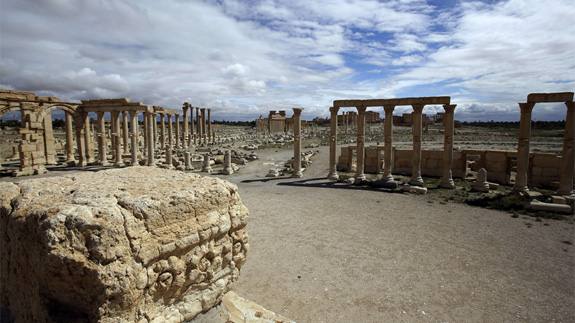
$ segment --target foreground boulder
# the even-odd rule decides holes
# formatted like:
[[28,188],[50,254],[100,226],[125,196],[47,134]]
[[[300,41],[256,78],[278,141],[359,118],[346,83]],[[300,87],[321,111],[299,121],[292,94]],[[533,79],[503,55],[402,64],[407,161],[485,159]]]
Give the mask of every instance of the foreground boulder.
[[180,322],[188,320],[217,304],[232,282],[238,278],[239,270],[245,261],[248,248],[245,226],[248,211],[240,200],[236,186],[220,179],[149,167],[130,167],[80,175],[27,180],[19,183],[0,183],[0,322]]

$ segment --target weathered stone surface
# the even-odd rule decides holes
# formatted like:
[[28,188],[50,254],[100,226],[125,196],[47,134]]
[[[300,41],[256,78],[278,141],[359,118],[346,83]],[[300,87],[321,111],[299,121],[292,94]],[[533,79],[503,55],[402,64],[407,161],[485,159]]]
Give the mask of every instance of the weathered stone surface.
[[18,322],[182,322],[215,305],[227,290],[230,283],[238,278],[239,270],[245,261],[248,248],[245,226],[248,212],[239,197],[236,186],[220,179],[149,167],[131,167],[71,176],[27,180],[16,184],[0,182],[0,302],[2,314]]
[[239,296],[235,292],[231,291],[224,295],[222,302],[223,306],[222,315],[226,322],[239,323],[293,323],[296,321],[293,321],[280,315],[268,310],[257,304]]

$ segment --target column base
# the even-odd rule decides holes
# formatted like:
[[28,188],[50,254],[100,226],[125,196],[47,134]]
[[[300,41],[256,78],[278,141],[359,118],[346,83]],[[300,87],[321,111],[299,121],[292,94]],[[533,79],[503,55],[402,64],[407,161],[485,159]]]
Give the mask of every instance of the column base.
[[212,170],[211,166],[210,168],[202,168],[202,172],[205,172],[211,174],[213,170]]
[[84,160],[85,161],[80,161],[76,162],[76,166],[79,167],[85,167],[87,166],[87,162]]
[[515,192],[519,193],[528,192],[529,190],[530,189],[526,186],[521,185],[517,186],[519,185],[514,185],[513,190]]
[[418,176],[413,178],[407,183],[412,186],[417,186],[422,187],[424,186],[424,182],[421,176]]
[[362,174],[356,174],[355,179],[355,183],[358,184],[358,183],[366,181],[366,177],[365,174],[361,173]]
[[121,162],[114,162],[114,166],[118,167],[122,167],[125,166],[125,163],[120,161]]
[[301,170],[297,171],[295,171],[292,176],[294,178],[302,178],[303,176],[303,174]]
[[229,168],[227,167],[223,169],[223,174],[226,175],[232,175],[234,172],[232,168],[230,166]]
[[331,173],[330,174],[329,173],[327,177],[329,180],[333,180],[335,181],[339,180],[339,175],[336,173]]
[[96,163],[98,164],[96,165],[103,166],[110,166],[110,163],[107,161],[100,161]]
[[455,188],[455,184],[452,178],[450,178],[446,180],[441,180],[440,184],[438,185],[442,188],[450,189],[454,189]]

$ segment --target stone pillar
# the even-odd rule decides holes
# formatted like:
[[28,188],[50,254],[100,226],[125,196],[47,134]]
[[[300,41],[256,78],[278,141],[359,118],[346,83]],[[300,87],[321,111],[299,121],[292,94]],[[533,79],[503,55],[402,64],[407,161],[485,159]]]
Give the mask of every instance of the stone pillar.
[[111,119],[112,127],[112,134],[114,137],[114,166],[123,166],[122,153],[122,148],[120,134],[121,129],[120,122],[119,112],[112,112],[112,121]]
[[410,179],[409,184],[415,186],[425,186],[421,174],[421,162],[422,140],[422,112],[425,105],[419,104],[415,105],[412,105],[413,109],[412,118],[413,145],[412,160],[412,174]]
[[231,159],[231,152],[230,150],[226,150],[224,157],[224,166],[223,173],[226,175],[230,175],[234,173],[232,166]]
[[184,151],[184,156],[185,170],[193,170],[192,164],[191,161],[191,154],[188,150]]
[[183,106],[183,129],[182,144],[183,148],[187,148],[190,144],[189,137],[189,105],[186,101]]
[[200,119],[201,125],[201,129],[200,133],[201,133],[200,143],[203,145],[207,143],[206,140],[206,111],[205,107],[200,109],[201,113],[201,121]]
[[356,181],[364,181],[366,178],[364,173],[365,163],[365,115],[366,107],[360,106],[356,107],[358,112],[357,123],[357,167],[355,177]]
[[165,166],[169,169],[173,168],[172,157],[172,149],[168,143],[165,148]]
[[574,182],[575,162],[575,102],[566,102],[567,110],[565,128],[563,146],[561,172],[560,183],[558,193],[564,195],[572,195],[575,193],[573,189]]
[[73,117],[71,113],[66,111],[65,114],[65,120],[66,142],[66,162],[69,163],[73,163],[75,160],[74,156],[73,143],[73,128],[72,119]]
[[293,167],[293,172],[292,177],[300,178],[303,177],[301,166],[301,121],[300,117],[303,109],[299,108],[293,108],[293,118],[292,116],[293,123],[294,145],[294,159],[292,167]]
[[148,142],[150,139],[150,137],[148,135],[148,119],[146,114],[144,111],[143,116],[143,127],[142,131],[144,139],[144,145],[143,149],[144,157],[144,162],[146,162],[147,164],[148,148]]
[[391,184],[395,182],[392,174],[393,164],[393,160],[392,156],[393,150],[393,112],[395,107],[393,104],[388,106],[384,106],[385,117],[384,126],[384,168],[383,181]]
[[180,139],[181,135],[180,128],[179,114],[176,114],[175,117],[175,149],[179,149],[180,147]]
[[123,149],[124,151],[128,151],[129,132],[128,125],[128,113],[129,112],[126,111],[122,112],[122,121]]
[[213,143],[213,137],[211,123],[211,109],[207,109],[207,129],[208,143],[211,144]]
[[138,116],[137,111],[130,111],[130,116],[131,122],[130,120],[131,132],[131,165],[134,166],[138,165],[138,144]]
[[166,134],[164,114],[162,112],[160,115],[160,144],[162,148],[165,148],[166,142]]
[[85,152],[86,162],[89,163],[94,161],[93,151],[90,146],[91,136],[90,120],[89,115],[87,112],[84,117],[84,137],[85,145],[86,154]]
[[190,139],[189,137],[190,146],[196,143],[195,134],[196,123],[194,117],[194,107],[190,106]]
[[[167,145],[166,154],[168,150],[170,153],[170,158],[171,156],[171,152],[173,148],[172,131],[173,128],[172,123],[172,115],[170,114],[168,115],[167,116],[168,125],[167,134],[168,132],[167,141]],[[172,163],[168,164],[171,165],[171,164]]]
[[203,161],[202,172],[212,173],[212,169],[210,164],[210,160],[209,153],[208,155],[207,153],[203,155]]
[[158,124],[157,116],[155,113],[151,113],[151,117],[149,120],[152,124],[153,133],[152,134],[152,142],[154,146],[155,147],[156,147],[158,140],[158,127],[157,122]]
[[200,108],[198,107],[196,107],[196,121],[197,125],[194,140],[194,144],[201,144],[201,125]]
[[44,145],[44,153],[46,160],[46,165],[52,165],[56,164],[56,154],[53,130],[52,120],[52,116],[49,111],[44,117],[43,121],[44,135],[43,133]]
[[87,114],[83,112],[79,112],[78,116],[75,123],[76,135],[77,150],[78,156],[78,166],[80,167],[84,167],[87,165],[87,161],[85,155],[83,138],[82,133],[84,125],[84,120],[87,116]]
[[155,116],[153,112],[146,112],[145,114],[145,118],[147,118],[147,130],[146,128],[148,140],[147,143],[147,166],[154,166],[155,162],[154,160],[155,156],[154,147],[154,137],[155,139],[154,132],[155,128],[154,127],[155,120]]
[[339,179],[336,168],[337,148],[337,115],[339,108],[337,107],[330,107],[330,149],[329,170],[328,179],[335,180]]
[[531,115],[534,104],[535,103],[529,102],[527,103],[519,103],[521,115],[520,118],[520,124],[517,154],[517,170],[514,189],[516,191],[528,191],[527,176],[529,164],[529,148],[531,132]]
[[99,160],[99,164],[103,166],[108,166],[107,157],[107,149],[105,121],[104,116],[104,112],[97,112],[98,134],[98,142]]
[[443,105],[445,111],[443,120],[444,124],[444,140],[443,163],[443,173],[442,178],[440,184],[441,187],[451,189],[456,188],[452,176],[453,152],[454,128],[454,112],[456,105]]

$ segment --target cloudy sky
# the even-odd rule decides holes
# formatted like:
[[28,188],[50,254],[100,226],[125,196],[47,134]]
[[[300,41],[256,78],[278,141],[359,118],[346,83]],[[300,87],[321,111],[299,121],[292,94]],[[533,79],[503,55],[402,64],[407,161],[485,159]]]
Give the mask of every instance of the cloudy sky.
[[[188,101],[195,105],[213,108],[216,119],[251,119],[268,110],[304,106],[304,117],[327,116],[330,103],[335,99],[450,95],[458,105],[457,118],[461,120],[517,120],[517,102],[524,100],[529,92],[575,91],[575,0],[517,0],[505,1],[405,0],[385,1],[363,0],[74,0],[0,0],[0,88],[30,90],[71,100],[98,98],[129,97],[135,101],[175,108]],[[564,119],[563,106],[549,104],[536,107],[534,114],[537,119]],[[434,106],[423,111],[432,113]]]

